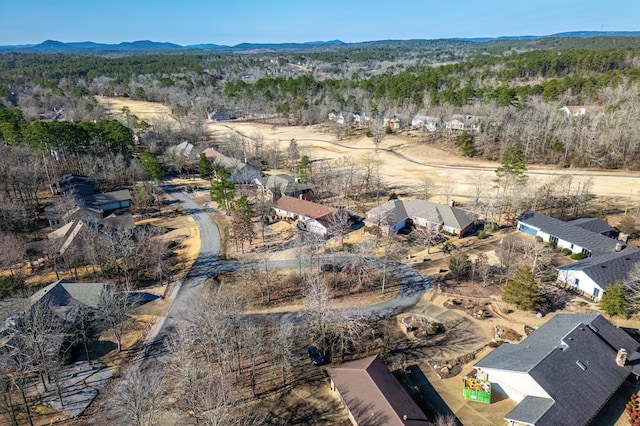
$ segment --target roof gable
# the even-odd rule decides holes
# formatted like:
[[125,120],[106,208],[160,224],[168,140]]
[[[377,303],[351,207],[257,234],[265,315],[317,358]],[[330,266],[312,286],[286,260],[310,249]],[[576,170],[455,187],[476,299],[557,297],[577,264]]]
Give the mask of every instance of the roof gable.
[[368,223],[373,223],[384,218],[388,225],[393,225],[411,218],[421,218],[431,223],[438,224],[457,229],[464,229],[475,221],[477,217],[472,213],[458,208],[423,200],[414,199],[410,200],[391,200],[367,212]]
[[317,219],[336,213],[338,209],[328,206],[285,195],[284,195],[277,200],[274,208],[293,213],[315,219]]
[[[391,373],[379,357],[373,356],[349,362],[336,367],[328,367],[327,371],[350,411],[358,423],[364,425],[368,424],[403,425],[421,425],[426,424],[427,418],[398,381]],[[405,415],[409,418],[403,421]]]
[[558,267],[558,271],[581,271],[602,288],[605,289],[616,281],[619,280],[624,282],[630,272],[640,260],[640,250],[634,247],[629,246],[620,252],[615,252],[587,258],[582,260]]
[[520,343],[512,345],[503,344],[476,364],[477,368],[527,372],[544,390],[555,403],[526,398],[504,418],[532,424],[587,424],[624,381],[631,371],[636,374],[635,360],[620,368],[616,363],[616,354],[620,348],[626,349],[630,360],[639,358],[637,351],[640,345],[624,331],[614,326],[599,314],[558,314]]
[[597,255],[614,252],[616,247],[617,241],[586,229],[533,211],[527,211],[516,219],[520,222],[538,229],[544,232],[587,249],[591,251],[593,255]]

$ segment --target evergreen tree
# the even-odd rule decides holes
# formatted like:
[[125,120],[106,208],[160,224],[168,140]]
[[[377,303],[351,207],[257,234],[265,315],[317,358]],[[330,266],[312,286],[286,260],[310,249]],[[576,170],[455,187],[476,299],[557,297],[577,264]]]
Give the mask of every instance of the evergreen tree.
[[607,287],[599,303],[600,308],[609,315],[627,315],[629,311],[629,308],[626,296],[626,290],[620,281],[616,281],[616,282]]
[[215,201],[219,206],[223,206],[227,215],[230,214],[235,194],[235,188],[234,183],[230,181],[230,172],[225,169],[220,169],[216,171],[216,176],[212,178],[211,185],[210,194],[212,201]]
[[200,156],[199,160],[198,169],[199,172],[202,177],[209,177],[213,174],[214,170],[213,166],[211,162],[206,156],[203,152]]
[[164,172],[163,167],[155,155],[148,151],[144,151],[140,156],[140,161],[143,166],[149,175],[153,180],[158,181],[163,178]]
[[518,183],[523,183],[527,180],[527,176],[525,175],[527,158],[522,149],[518,146],[511,146],[504,150],[501,157],[501,166],[496,169],[496,174],[498,178],[506,181]]
[[458,149],[460,154],[464,156],[470,157],[474,157],[474,137],[466,131],[459,135],[455,139],[455,144]]
[[231,238],[237,243],[240,242],[242,251],[244,254],[244,242],[247,241],[251,244],[256,235],[252,223],[253,212],[248,202],[246,195],[242,195],[235,203],[232,209]]
[[541,307],[545,300],[544,296],[540,294],[540,290],[536,284],[534,275],[531,269],[525,266],[521,266],[516,271],[513,279],[508,282],[504,287],[502,297],[504,302],[512,304],[523,310],[535,310]]

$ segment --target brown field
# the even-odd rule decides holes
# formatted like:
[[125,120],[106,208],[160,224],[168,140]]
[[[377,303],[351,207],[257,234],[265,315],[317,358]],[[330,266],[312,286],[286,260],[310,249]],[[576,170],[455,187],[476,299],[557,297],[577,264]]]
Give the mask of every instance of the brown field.
[[[486,180],[482,196],[491,198],[494,186],[495,170],[499,163],[478,159],[460,157],[452,150],[445,150],[430,144],[420,143],[417,138],[401,133],[385,136],[377,154],[384,165],[383,174],[388,185],[409,196],[419,190],[425,177],[430,177],[437,185],[449,184],[452,196],[461,201],[473,195],[475,182],[480,178]],[[248,137],[261,134],[267,144],[278,141],[284,151],[291,139],[296,139],[302,154],[311,156],[312,160],[349,157],[358,162],[365,154],[376,155],[372,139],[362,136],[354,136],[338,141],[336,135],[322,130],[316,126],[276,126],[264,123],[235,122],[205,123],[212,135],[230,132],[239,132]],[[628,171],[561,169],[546,166],[528,165],[531,181],[545,181],[559,175],[570,175],[576,178],[587,176],[592,178],[591,192],[606,201],[617,201],[620,205],[631,201],[634,208],[640,200],[640,173]],[[99,97],[99,101],[115,115],[121,114],[124,106],[141,119],[150,120],[161,118],[177,123],[165,105],[128,99]],[[395,154],[385,150],[393,150]]]

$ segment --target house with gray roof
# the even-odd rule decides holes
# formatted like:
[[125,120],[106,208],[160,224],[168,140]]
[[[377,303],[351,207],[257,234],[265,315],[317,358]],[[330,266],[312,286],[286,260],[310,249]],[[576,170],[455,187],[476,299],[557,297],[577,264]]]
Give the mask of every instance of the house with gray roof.
[[565,222],[536,212],[528,211],[517,218],[517,229],[522,232],[540,238],[545,242],[549,242],[560,248],[570,249],[574,253],[582,253],[586,258],[573,263],[557,267],[559,281],[588,296],[599,299],[609,285],[618,280],[624,281],[629,272],[640,260],[640,249],[626,244],[616,239],[618,235],[617,230],[600,219],[586,218]]
[[262,189],[266,193],[272,196],[274,201],[276,201],[282,196],[301,197],[306,200],[310,201],[314,199],[313,189],[313,185],[306,182],[302,182],[293,176],[286,174],[277,174],[275,175],[268,175],[256,178],[254,182],[258,188]]
[[170,147],[166,150],[166,156],[176,158],[181,158],[186,160],[195,161],[199,159],[200,155],[206,148],[202,146],[196,146],[187,141],[183,141],[177,145]]
[[413,223],[420,226],[429,228],[436,232],[445,231],[463,238],[474,226],[477,218],[475,214],[459,208],[427,201],[413,199],[415,200],[391,200],[368,211],[365,225],[378,227],[386,234],[392,234],[397,232],[409,223]]
[[572,287],[577,290],[597,299],[601,298],[608,286],[618,281],[626,282],[629,274],[640,262],[640,250],[630,246],[621,251],[591,257],[565,265],[557,267],[558,273],[558,280]]
[[479,378],[489,380],[492,384],[492,389],[500,391],[519,404],[503,417],[509,424],[528,425],[585,425],[590,423],[631,373],[637,378],[640,374],[640,344],[622,329],[614,326],[599,314],[558,314],[518,344],[504,343],[474,365]]
[[560,248],[568,248],[574,253],[582,253],[586,256],[592,256],[615,252],[618,241],[605,235],[591,230],[590,228],[594,226],[602,226],[595,222],[584,222],[578,221],[578,223],[565,222],[540,213],[530,211],[526,211],[517,218],[517,229],[522,232],[536,237],[540,237],[545,242],[549,242]]

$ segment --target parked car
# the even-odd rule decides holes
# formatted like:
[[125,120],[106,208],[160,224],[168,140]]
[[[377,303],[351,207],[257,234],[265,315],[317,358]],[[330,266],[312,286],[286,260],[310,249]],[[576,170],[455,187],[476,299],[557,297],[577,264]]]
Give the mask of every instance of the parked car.
[[321,265],[321,270],[324,272],[338,272],[342,269],[341,265],[337,264],[330,263],[326,263]]
[[308,350],[309,351],[309,355],[313,364],[314,365],[318,366],[323,364],[324,362],[324,358],[321,352],[318,348],[314,346],[310,346]]

